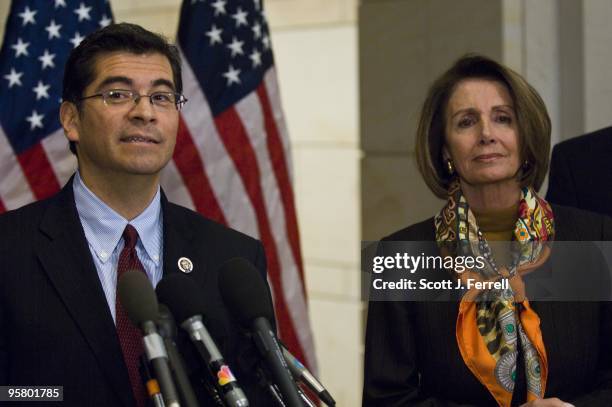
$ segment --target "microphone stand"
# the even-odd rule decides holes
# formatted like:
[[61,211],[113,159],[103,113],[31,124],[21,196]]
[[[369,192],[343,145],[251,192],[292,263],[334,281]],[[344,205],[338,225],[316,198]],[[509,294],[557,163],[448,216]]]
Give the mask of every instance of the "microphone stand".
[[[277,385],[272,382],[269,378],[269,376],[264,369],[260,366],[258,366],[257,371],[257,375],[260,380],[260,385],[266,388],[279,407],[287,407],[287,405],[283,399]],[[317,405],[305,394],[296,382],[296,387],[299,395],[302,400],[304,406],[309,407],[317,407]]]
[[268,378],[267,374],[265,373],[263,368],[259,364],[257,367],[257,376],[259,379],[259,385],[265,388],[270,394],[276,403],[280,407],[286,407],[286,405],[282,398],[278,389]]
[[302,399],[303,402],[306,407],[318,407],[314,403],[303,391],[298,384],[296,386],[298,390],[298,393]]

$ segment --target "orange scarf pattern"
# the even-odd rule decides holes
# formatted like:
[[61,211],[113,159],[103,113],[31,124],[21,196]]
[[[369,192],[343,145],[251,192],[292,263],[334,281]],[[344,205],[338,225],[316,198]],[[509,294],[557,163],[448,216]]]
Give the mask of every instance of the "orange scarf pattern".
[[481,256],[485,258],[485,265],[483,269],[468,270],[456,275],[466,285],[469,278],[478,281],[496,281],[502,278],[508,278],[510,288],[481,290],[473,288],[465,292],[462,298],[456,323],[456,339],[462,358],[470,370],[502,407],[510,406],[516,379],[517,357],[522,352],[527,384],[527,401],[542,398],[545,393],[548,369],[547,358],[541,331],[539,317],[529,304],[522,277],[540,266],[548,259],[554,234],[554,219],[550,205],[529,188],[523,188],[512,243],[512,265],[498,267],[487,242],[477,224],[476,219],[462,193],[458,180],[449,187],[447,204],[435,218],[436,240],[442,256]]

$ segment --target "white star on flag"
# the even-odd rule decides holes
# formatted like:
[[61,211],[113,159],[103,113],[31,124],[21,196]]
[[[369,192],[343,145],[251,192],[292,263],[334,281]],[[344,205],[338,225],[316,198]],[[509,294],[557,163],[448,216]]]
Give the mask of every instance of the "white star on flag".
[[79,32],[78,31],[74,34],[76,35],[71,39],[68,41],[72,43],[74,47],[77,47],[84,38],[84,36],[81,36]]
[[254,68],[261,65],[262,64],[261,59],[261,53],[255,49],[250,55],[249,57],[252,61],[253,63],[253,68]]
[[215,16],[217,16],[219,14],[226,14],[225,5],[226,5],[226,1],[224,0],[216,0],[215,2],[210,5],[215,9]]
[[209,45],[213,45],[216,43],[222,43],[222,41],[221,34],[223,30],[216,27],[216,25],[212,25],[211,29],[207,32],[204,34],[209,37],[210,41]]
[[55,0],[55,4],[54,7],[57,8],[60,6],[62,7],[66,7],[66,5],[65,0]]
[[22,86],[21,79],[20,79],[23,74],[23,72],[16,72],[14,68],[11,68],[11,72],[8,74],[4,75],[4,78],[8,80],[8,87],[11,88],[15,85]]
[[86,7],[81,1],[79,8],[74,10],[74,11],[78,16],[78,20],[79,22],[83,20],[90,20],[91,18],[89,14],[92,8],[93,7]]
[[29,23],[35,24],[35,20],[34,17],[37,12],[36,10],[30,10],[30,8],[26,6],[25,10],[21,13],[19,13],[19,15],[22,19],[22,26],[24,26],[28,24]]
[[55,58],[56,54],[50,54],[48,50],[49,49],[45,49],[44,54],[37,58],[41,61],[43,70],[48,67],[52,68],[56,67],[55,66],[53,59]]
[[48,100],[49,96],[48,91],[50,87],[50,85],[46,85],[41,81],[39,79],[37,86],[33,88],[33,90],[36,94],[36,100],[38,100],[41,98],[47,98]]
[[33,110],[31,115],[26,118],[26,119],[30,124],[30,130],[33,130],[38,127],[43,128],[42,120],[45,116],[42,114],[38,114],[36,110]]
[[49,34],[48,35],[48,39],[50,40],[55,37],[55,38],[59,38],[61,37],[59,31],[62,26],[63,25],[57,24],[55,22],[53,18],[50,23],[45,29]]
[[29,42],[27,43],[23,42],[22,38],[18,38],[18,42],[15,44],[11,46],[16,52],[15,58],[16,56],[16,58],[22,55],[28,56],[29,55],[27,49],[30,44]]
[[99,22],[99,26],[102,28],[103,28],[111,24],[112,20],[105,14],[103,14],[102,18]]
[[244,43],[243,41],[239,41],[236,37],[233,37],[232,42],[231,44],[227,45],[227,46],[231,51],[232,58],[239,54],[243,54],[243,52],[242,47]]
[[248,13],[245,11],[243,11],[239,6],[236,12],[236,13],[231,16],[236,22],[236,28],[240,27],[242,25],[247,25],[247,17]]
[[261,36],[261,25],[257,22],[252,28],[253,34],[255,39],[259,39]]
[[263,36],[262,42],[263,44],[265,49],[267,50],[270,49],[270,39],[268,35],[267,34]]
[[229,86],[233,83],[239,84],[241,82],[239,78],[240,70],[236,69],[234,69],[232,65],[230,65],[228,71],[222,74],[227,80],[227,86]]

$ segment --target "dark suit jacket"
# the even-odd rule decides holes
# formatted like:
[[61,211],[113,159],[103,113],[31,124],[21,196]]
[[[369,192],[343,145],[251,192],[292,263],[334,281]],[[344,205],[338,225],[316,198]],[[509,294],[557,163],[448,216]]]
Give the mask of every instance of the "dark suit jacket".
[[[425,407],[496,406],[496,402],[465,364],[460,354],[456,341],[455,327],[458,310],[458,301],[430,302],[370,301],[366,334],[363,406],[421,406]],[[539,316],[548,359],[549,372],[545,397],[558,397],[579,407],[608,407],[612,405],[612,302],[529,302]],[[612,240],[612,219],[567,207],[553,206],[558,240],[591,241]],[[433,218],[391,234],[385,241],[408,241],[431,242],[435,240]],[[579,265],[574,271],[582,274],[581,265],[587,268],[599,264],[591,259],[574,259]]]
[[612,216],[612,126],[604,129],[559,143],[553,149],[547,198],[552,203],[588,210]]
[[[75,206],[72,185],[70,181],[59,194],[49,199],[31,204],[0,216],[0,385],[64,385],[64,406],[133,406],[134,402],[116,331]],[[206,325],[253,405],[267,405],[266,399],[255,385],[252,368],[254,349],[250,341],[239,333],[239,328],[229,316],[220,296],[217,281],[218,268],[224,261],[234,257],[243,257],[252,262],[265,277],[266,261],[262,246],[257,240],[208,220],[194,212],[170,203],[162,196],[164,239],[163,259],[164,275],[178,272],[177,259],[184,256],[192,260],[194,268],[190,275],[200,284],[207,307]],[[186,356],[190,371],[197,374],[197,359]],[[199,386],[195,392],[201,393],[203,405],[210,404]],[[184,350],[187,339],[180,337]]]

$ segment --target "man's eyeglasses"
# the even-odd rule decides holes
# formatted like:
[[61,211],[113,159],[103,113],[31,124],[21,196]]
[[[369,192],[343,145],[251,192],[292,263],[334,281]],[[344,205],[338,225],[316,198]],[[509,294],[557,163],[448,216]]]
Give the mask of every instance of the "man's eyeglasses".
[[102,98],[105,105],[112,106],[127,105],[129,102],[138,103],[141,97],[148,97],[151,105],[164,109],[170,108],[174,106],[179,111],[188,100],[181,94],[173,92],[155,92],[149,95],[142,95],[130,90],[116,89],[112,89],[100,93],[84,97],[79,100],[83,100],[98,97]]

